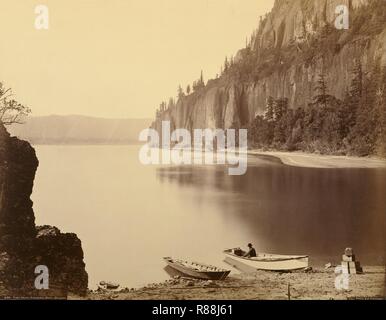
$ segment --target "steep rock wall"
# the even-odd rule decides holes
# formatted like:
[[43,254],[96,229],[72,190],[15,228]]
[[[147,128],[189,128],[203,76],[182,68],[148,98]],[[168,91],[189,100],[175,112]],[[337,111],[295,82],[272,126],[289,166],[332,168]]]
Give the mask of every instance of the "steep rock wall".
[[[352,77],[351,71],[355,64],[355,60],[361,61],[364,69],[370,68],[370,64],[375,58],[379,57],[382,65],[386,65],[386,25],[382,32],[375,37],[358,37],[346,42],[343,35],[340,40],[342,44],[339,50],[326,58],[320,58],[310,63],[303,61],[291,63],[289,67],[284,68],[279,65],[271,64],[273,72],[254,81],[237,81],[224,77],[209,81],[205,88],[179,100],[175,106],[163,112],[151,126],[160,131],[162,121],[171,121],[172,128],[229,128],[237,126],[246,127],[255,116],[264,112],[266,101],[270,95],[274,98],[287,97],[291,108],[306,107],[314,94],[315,84],[322,69],[326,77],[327,86],[330,93],[338,98],[342,99],[349,87]],[[317,34],[328,24],[333,25],[336,16],[335,7],[341,4],[347,4],[351,9],[350,14],[368,4],[369,0],[277,0],[272,10],[260,27],[252,44],[254,50],[258,51],[267,48],[277,48],[285,52],[289,45],[304,43]],[[236,56],[235,60],[239,59],[242,54],[242,49]]]
[[[0,295],[17,297],[24,296],[55,296],[59,291],[61,296],[66,296],[68,292],[83,295],[87,293],[88,278],[83,260],[83,252],[80,241],[75,234],[63,234],[57,228],[48,226],[36,227],[32,203],[30,197],[36,170],[38,166],[38,160],[34,150],[29,143],[10,136],[1,123],[0,126]],[[48,266],[49,274],[49,290],[38,290],[35,286],[35,268],[38,264]]]

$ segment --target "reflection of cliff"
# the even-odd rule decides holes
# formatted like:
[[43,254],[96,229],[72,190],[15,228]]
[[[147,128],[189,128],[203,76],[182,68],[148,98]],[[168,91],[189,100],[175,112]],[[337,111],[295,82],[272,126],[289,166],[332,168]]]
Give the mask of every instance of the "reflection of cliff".
[[[27,143],[9,135],[2,124],[0,124],[0,295],[23,296],[29,295],[33,296],[42,295],[42,292],[38,292],[35,288],[34,283],[36,276],[34,272],[37,265],[46,265],[49,270],[49,288],[65,292],[69,291],[78,294],[86,294],[88,279],[83,260],[83,253],[80,241],[75,234],[62,234],[57,228],[48,226],[36,227],[34,215],[30,198],[32,191],[35,174],[38,164],[34,149]],[[50,294],[50,290],[46,290],[45,294]]]
[[383,265],[386,261],[386,217],[384,213],[386,209],[386,200],[383,195],[386,189],[386,171],[382,169],[324,169],[291,167],[258,159],[250,159],[247,174],[242,176],[229,176],[222,166],[188,166],[158,169],[157,174],[161,183],[176,184],[183,188],[189,188],[194,200],[206,215],[214,214],[213,209],[205,209],[214,206],[226,222],[231,217],[238,231],[242,227],[247,233],[254,235],[252,240],[259,250],[270,251],[277,253],[300,254],[310,254],[313,263],[339,262],[341,251],[347,246],[353,246],[363,262],[370,265]]
[[[363,16],[364,21],[355,21],[347,31],[337,30],[333,27],[336,16],[335,11],[336,6],[345,4],[350,7],[351,22],[359,12],[363,11],[361,6],[373,2],[366,0],[276,0],[273,9],[261,23],[249,46],[239,51],[234,60],[234,67],[217,79],[210,80],[206,86],[197,90],[193,93],[178,100],[176,104],[160,113],[153,126],[159,130],[161,120],[170,120],[173,128],[215,128],[246,127],[256,114],[262,114],[265,108],[267,99],[270,95],[275,99],[282,97],[288,98],[289,104],[292,108],[306,107],[313,97],[315,85],[322,68],[326,76],[327,85],[330,94],[340,99],[343,98],[350,84],[352,76],[351,72],[357,60],[361,62],[364,69],[369,69],[374,58],[379,58],[382,64],[386,65],[386,26],[384,22],[374,21],[369,17]],[[322,32],[328,24],[330,29],[326,39]],[[380,7],[373,10],[386,10],[385,5],[378,1]]]

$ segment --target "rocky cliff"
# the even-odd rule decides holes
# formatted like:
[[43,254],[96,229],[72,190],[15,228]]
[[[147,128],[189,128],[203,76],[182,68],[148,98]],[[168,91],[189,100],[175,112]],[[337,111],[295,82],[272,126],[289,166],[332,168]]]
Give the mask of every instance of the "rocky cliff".
[[[75,234],[62,234],[57,228],[48,226],[36,227],[32,203],[30,197],[36,170],[38,166],[38,160],[33,149],[29,143],[10,136],[1,123],[0,126],[0,296],[30,296],[65,295],[69,292],[82,295],[86,294],[88,279],[83,260],[83,253],[80,241]],[[37,290],[35,286],[35,280],[38,275],[34,273],[37,265],[47,266],[49,273],[49,289]]]
[[[261,19],[258,29],[254,33],[250,44],[238,52],[234,59],[234,66],[217,79],[209,80],[205,87],[189,95],[179,99],[175,105],[159,113],[152,127],[160,130],[161,120],[170,120],[173,128],[217,128],[246,127],[255,116],[263,113],[266,105],[267,97],[271,96],[275,99],[287,97],[291,108],[306,107],[313,97],[315,84],[321,71],[326,77],[329,93],[340,99],[344,97],[352,79],[352,73],[355,63],[360,62],[364,70],[369,69],[371,64],[377,59],[386,66],[386,23],[375,19],[371,13],[386,9],[386,2],[378,1],[356,0],[277,0],[271,12]],[[336,5],[346,4],[349,8],[350,25],[348,30],[338,30],[333,26],[337,15],[335,11]],[[376,3],[378,7],[368,8]]]

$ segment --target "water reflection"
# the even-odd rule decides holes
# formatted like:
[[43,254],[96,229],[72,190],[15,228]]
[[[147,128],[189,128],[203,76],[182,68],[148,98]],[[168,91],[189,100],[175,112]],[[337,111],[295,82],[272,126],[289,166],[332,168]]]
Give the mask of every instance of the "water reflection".
[[[343,249],[348,246],[353,247],[363,264],[385,264],[386,248],[386,169],[322,169],[289,167],[265,158],[251,158],[246,176],[229,176],[225,167],[213,166],[186,166],[157,169],[157,175],[160,183],[173,183],[183,187],[192,187],[200,191],[196,199],[202,203],[211,203],[217,206],[223,217],[231,216],[239,226],[254,237],[252,240],[258,249],[267,252],[293,254],[309,254],[314,264],[325,263],[329,261],[339,263]],[[211,198],[205,196],[210,190]]]
[[222,250],[231,246],[243,246],[252,241],[258,250],[281,253],[310,254],[312,263],[339,262],[341,253],[346,246],[352,246],[363,265],[380,264],[385,260],[385,196],[386,170],[339,170],[305,169],[284,166],[268,157],[249,159],[247,175],[241,176],[229,176],[226,166],[171,166],[155,167],[142,165],[138,159],[138,146],[36,146],[40,164],[37,173],[32,197],[37,225],[57,225],[64,232],[75,232],[81,240],[91,289],[102,280],[117,282],[123,286],[136,287],[168,279],[162,257],[169,256],[192,260],[224,267]]

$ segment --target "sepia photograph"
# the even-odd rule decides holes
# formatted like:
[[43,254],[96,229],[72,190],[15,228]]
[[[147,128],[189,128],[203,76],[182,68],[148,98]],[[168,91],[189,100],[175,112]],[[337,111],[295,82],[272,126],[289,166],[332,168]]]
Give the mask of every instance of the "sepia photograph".
[[386,0],[0,0],[0,301],[41,300],[81,300],[93,304],[102,300],[149,301],[145,314],[166,317],[237,316],[239,301],[294,300],[386,300]]

